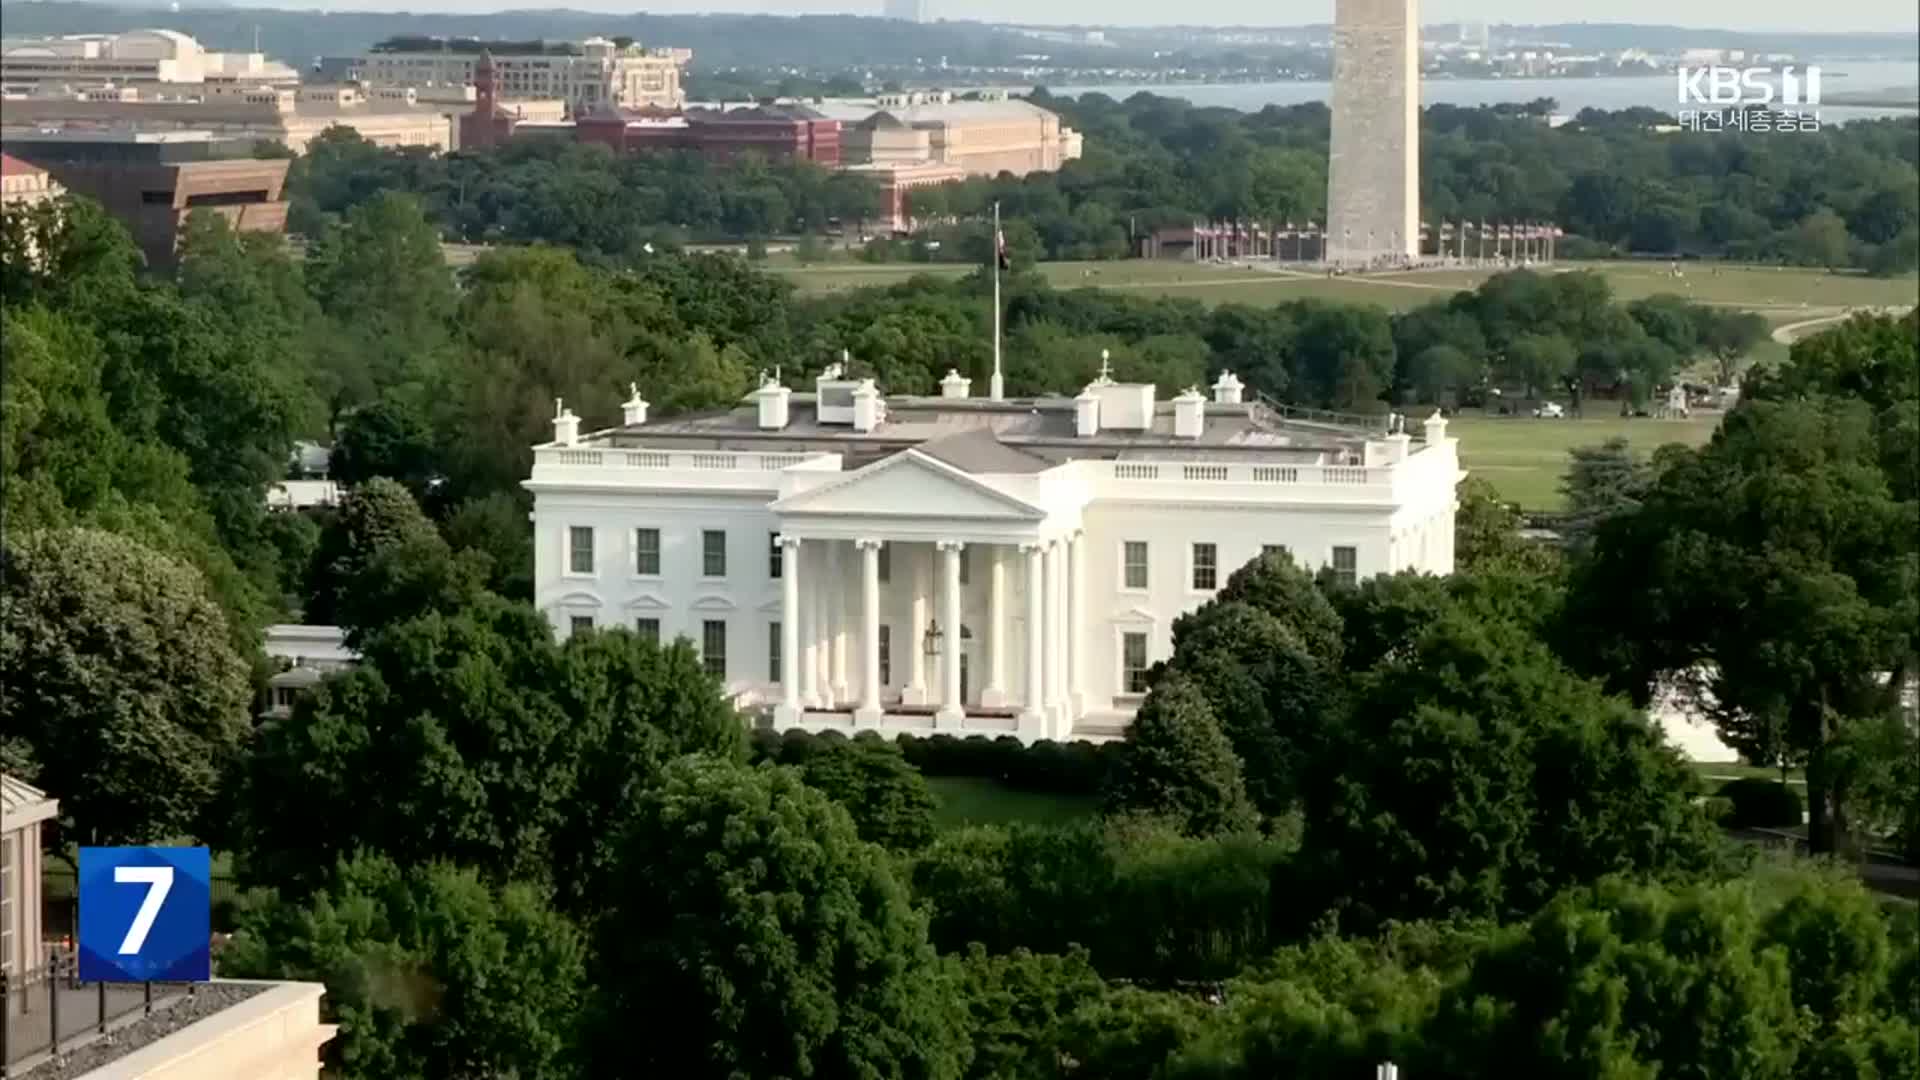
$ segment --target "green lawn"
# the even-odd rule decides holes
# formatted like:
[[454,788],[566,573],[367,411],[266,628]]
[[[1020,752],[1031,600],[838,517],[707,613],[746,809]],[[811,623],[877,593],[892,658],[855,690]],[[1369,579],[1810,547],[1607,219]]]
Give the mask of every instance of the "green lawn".
[[935,823],[943,830],[973,825],[1024,823],[1041,824],[1063,824],[1094,815],[1098,809],[1098,800],[1089,796],[1043,794],[1010,789],[991,779],[969,777],[927,777],[927,783],[939,802]]
[[[1658,446],[1675,442],[1697,446],[1707,441],[1718,422],[1717,413],[1685,420],[1627,419],[1616,415],[1575,419],[1547,420],[1524,417],[1459,416],[1451,424],[1448,433],[1458,438],[1463,468],[1490,481],[1503,497],[1527,509],[1554,510],[1563,504],[1558,488],[1572,448],[1598,444],[1615,435],[1626,436],[1638,452],[1649,453]],[[1598,403],[1597,410],[1618,408],[1611,403]]]
[[[1717,787],[1719,783],[1738,778],[1759,778],[1777,782],[1782,776],[1777,768],[1725,763],[1690,762],[1689,766],[1701,779],[1709,781],[1710,786]],[[1787,784],[1804,788],[1805,782],[1802,770],[1794,769],[1788,772]]]
[[[1189,297],[1208,303],[1266,303],[1308,297],[1375,303],[1398,311],[1477,286],[1491,271],[1453,270],[1337,278],[1297,272],[1271,272],[1170,261],[1124,260],[1040,263],[1040,272],[1057,288],[1095,287],[1140,292],[1148,295]],[[1780,323],[1849,306],[1896,306],[1913,304],[1916,280],[1913,276],[1885,279],[1804,269],[1694,266],[1674,278],[1667,263],[1567,263],[1566,267],[1600,270],[1623,300],[1670,292],[1702,302],[1754,308]],[[955,278],[973,270],[969,264],[870,264],[848,261],[802,266],[780,255],[762,265],[792,280],[803,293],[819,294],[900,282],[920,273]]]

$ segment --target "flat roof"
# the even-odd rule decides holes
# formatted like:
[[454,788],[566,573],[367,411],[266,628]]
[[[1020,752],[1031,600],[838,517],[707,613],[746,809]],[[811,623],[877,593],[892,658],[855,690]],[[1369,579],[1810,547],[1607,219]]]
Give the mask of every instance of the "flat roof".
[[950,463],[975,472],[974,464],[987,461],[1012,467],[976,471],[1031,471],[1010,453],[1051,466],[1073,459],[1244,460],[1249,458],[1286,463],[1314,463],[1325,455],[1360,449],[1367,434],[1288,420],[1260,403],[1206,403],[1203,431],[1197,440],[1174,435],[1172,403],[1158,401],[1146,430],[1105,428],[1089,438],[1077,435],[1075,403],[1071,398],[990,399],[908,396],[883,398],[883,418],[870,433],[857,433],[847,424],[821,421],[815,393],[794,393],[789,396],[787,426],[777,431],[759,428],[758,408],[751,398],[736,406],[614,428],[582,436],[583,445],[607,448],[803,451],[841,453],[860,458],[881,456],[912,446],[939,457],[939,448],[962,459]]

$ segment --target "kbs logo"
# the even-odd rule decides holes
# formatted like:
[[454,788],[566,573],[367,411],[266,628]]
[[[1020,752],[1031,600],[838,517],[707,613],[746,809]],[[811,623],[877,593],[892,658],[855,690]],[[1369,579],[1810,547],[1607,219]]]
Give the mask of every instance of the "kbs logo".
[[1819,131],[1821,86],[1820,68],[1812,65],[1800,70],[1789,64],[1780,68],[1711,66],[1678,68],[1677,77],[1680,128],[1690,131],[1736,131],[1753,132]]
[[1783,108],[1818,107],[1821,97],[1820,67],[1812,65],[1799,72],[1792,64],[1780,68],[1762,67],[1741,68],[1720,66],[1698,67],[1680,67],[1677,72],[1678,102],[1682,105],[1708,105],[1737,107],[1778,105]]

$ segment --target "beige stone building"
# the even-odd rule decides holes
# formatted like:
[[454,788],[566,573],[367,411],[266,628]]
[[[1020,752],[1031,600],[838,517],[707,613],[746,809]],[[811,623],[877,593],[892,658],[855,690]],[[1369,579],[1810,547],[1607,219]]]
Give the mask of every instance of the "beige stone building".
[[58,197],[65,190],[53,181],[46,170],[6,154],[0,152],[0,207],[29,207]]
[[554,99],[564,101],[577,114],[604,108],[680,108],[685,102],[681,76],[691,54],[688,50],[652,50],[595,36],[578,43],[549,44],[539,52],[513,48],[510,43],[459,42],[396,39],[360,57],[350,70],[354,79],[370,87],[472,88],[481,55],[490,55],[494,67],[498,101]]
[[355,87],[253,88],[182,97],[145,93],[129,88],[113,90],[44,87],[31,96],[8,96],[0,120],[0,135],[36,132],[50,128],[66,131],[130,131],[134,132],[205,131],[222,138],[242,138],[281,142],[298,155],[314,137],[333,126],[348,127],[378,146],[423,147],[439,151],[457,149],[454,116],[467,106],[426,101],[406,92],[367,92]]
[[260,53],[231,53],[206,50],[195,38],[175,31],[149,29],[117,34],[64,35],[10,40],[0,47],[0,85],[10,89],[28,89],[44,83],[109,83],[119,86],[290,86],[299,83],[299,72]]
[[842,122],[842,161],[848,165],[866,164],[896,166],[932,163],[957,167],[967,175],[1025,174],[1055,170],[1081,155],[1081,137],[1055,114],[1029,102],[997,96],[978,100],[957,101],[947,92],[925,92],[864,99],[828,99],[812,107]]

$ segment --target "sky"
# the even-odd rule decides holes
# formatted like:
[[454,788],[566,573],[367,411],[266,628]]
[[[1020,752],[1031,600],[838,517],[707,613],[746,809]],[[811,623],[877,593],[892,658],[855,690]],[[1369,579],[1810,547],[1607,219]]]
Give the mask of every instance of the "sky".
[[[1424,24],[1465,20],[1516,23],[1599,21],[1779,32],[1804,31],[1920,31],[1920,19],[1914,0],[1689,0],[1607,0],[1602,6],[1581,0],[1427,0],[1421,5]],[[1154,25],[1176,20],[1189,25],[1290,25],[1331,22],[1334,0],[1183,0],[1178,5],[1152,0],[930,0],[936,18],[1057,24],[1080,22],[1113,25]],[[879,14],[882,0],[550,0],[551,6],[590,11],[676,13],[715,11],[779,14],[828,13]],[[277,7],[470,12],[550,6],[531,0],[292,0],[279,0]],[[1592,19],[1596,5],[1604,11],[1604,19]]]

